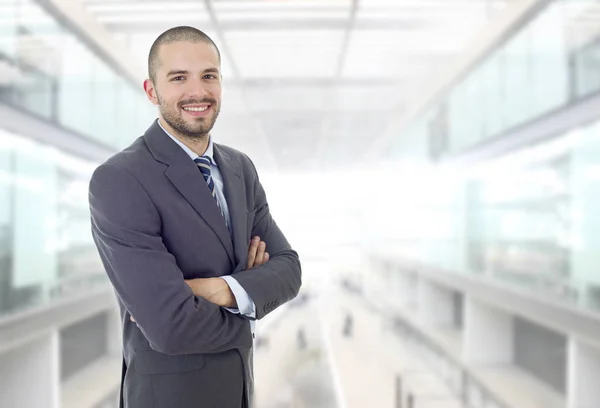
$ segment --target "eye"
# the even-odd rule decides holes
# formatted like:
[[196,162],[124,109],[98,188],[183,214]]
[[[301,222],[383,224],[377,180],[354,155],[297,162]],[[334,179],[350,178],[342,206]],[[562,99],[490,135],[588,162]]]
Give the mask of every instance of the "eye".
[[217,77],[213,74],[207,74],[203,77],[206,79],[216,79]]
[[172,81],[180,81],[185,79],[184,76],[177,76],[173,78],[172,77]]

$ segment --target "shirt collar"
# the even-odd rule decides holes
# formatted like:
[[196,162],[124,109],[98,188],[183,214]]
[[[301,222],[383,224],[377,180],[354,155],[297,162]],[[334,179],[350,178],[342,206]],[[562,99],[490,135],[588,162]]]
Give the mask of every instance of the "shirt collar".
[[[194,160],[199,157],[196,153],[165,129],[158,119],[158,123],[162,130],[176,143],[185,151],[192,160]],[[205,157],[209,157],[211,161],[212,165],[217,166],[216,162],[214,159],[214,150],[212,138],[213,137],[209,136],[209,141],[207,149],[203,155]]]

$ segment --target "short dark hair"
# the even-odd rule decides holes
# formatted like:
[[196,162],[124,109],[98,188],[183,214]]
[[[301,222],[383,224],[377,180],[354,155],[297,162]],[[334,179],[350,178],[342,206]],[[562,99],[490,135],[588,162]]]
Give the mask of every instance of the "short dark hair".
[[220,51],[212,39],[204,32],[196,28],[188,26],[178,26],[168,30],[159,35],[150,48],[148,59],[148,74],[151,81],[155,82],[157,69],[159,61],[158,54],[160,46],[166,44],[182,41],[187,41],[195,43],[202,42],[210,44],[214,46],[217,52],[220,63],[221,58]]

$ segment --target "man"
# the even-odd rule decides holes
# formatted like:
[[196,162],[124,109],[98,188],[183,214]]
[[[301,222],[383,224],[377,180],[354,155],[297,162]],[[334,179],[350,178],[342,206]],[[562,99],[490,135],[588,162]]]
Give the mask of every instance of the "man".
[[143,83],[148,100],[159,107],[159,116],[142,137],[100,166],[92,176],[89,195],[93,236],[108,275],[114,287],[121,312],[123,335],[123,374],[121,392],[121,408],[237,408],[250,406],[252,399],[252,320],[261,318],[297,295],[301,284],[301,269],[298,257],[270,215],[265,195],[254,166],[247,156],[229,147],[214,143],[210,133],[219,113],[221,101],[220,54],[213,41],[201,31],[190,27],[176,27],[160,35],[151,48],[148,61],[149,79]]

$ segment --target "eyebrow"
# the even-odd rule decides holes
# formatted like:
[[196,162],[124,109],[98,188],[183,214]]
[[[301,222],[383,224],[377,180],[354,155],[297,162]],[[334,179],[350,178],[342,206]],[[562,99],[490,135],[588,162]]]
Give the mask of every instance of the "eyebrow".
[[[170,77],[176,75],[185,75],[189,74],[189,71],[185,70],[172,70],[167,73],[167,77]],[[219,73],[219,70],[216,68],[208,68],[204,70],[203,73]]]
[[184,75],[189,73],[188,71],[184,70],[172,70],[167,73],[167,77],[169,77],[175,75]]

